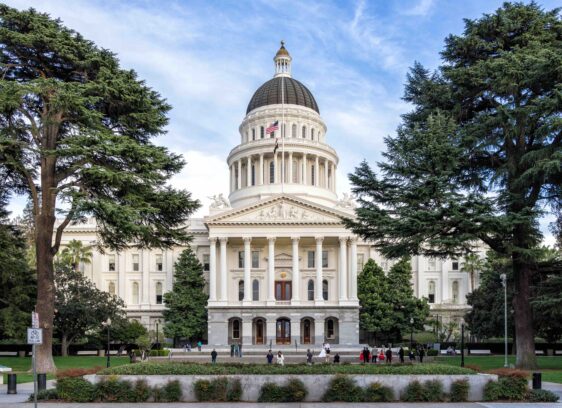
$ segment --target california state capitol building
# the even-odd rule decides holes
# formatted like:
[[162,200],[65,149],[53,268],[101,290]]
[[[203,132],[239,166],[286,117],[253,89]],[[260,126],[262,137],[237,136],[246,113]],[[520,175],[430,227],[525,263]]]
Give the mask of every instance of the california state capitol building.
[[[292,58],[282,43],[274,58],[275,76],[263,84],[253,94],[239,128],[240,144],[234,146],[226,159],[229,170],[230,190],[228,196],[216,194],[205,218],[191,218],[187,227],[193,238],[191,247],[203,265],[209,293],[208,310],[208,345],[223,346],[235,343],[253,345],[322,344],[325,340],[336,345],[357,345],[361,343],[359,324],[359,303],[357,295],[357,277],[368,259],[372,258],[387,272],[393,264],[343,226],[341,217],[353,217],[355,204],[349,194],[338,198],[336,176],[339,160],[337,152],[330,146],[327,126],[320,114],[320,108],[311,91],[291,75]],[[124,300],[128,317],[139,321],[149,329],[155,329],[156,323],[162,324],[163,294],[172,289],[174,263],[185,248],[144,250],[131,247],[125,251],[100,253],[94,250],[92,262],[82,266],[85,275],[101,289],[117,295]],[[418,256],[412,258],[412,285],[416,296],[428,298],[431,308],[430,316],[440,316],[445,321],[462,318],[467,310],[466,297],[470,287],[469,274],[462,271],[462,260],[436,259]],[[86,222],[68,226],[63,234],[62,245],[74,239],[91,246],[97,239],[95,218]]]

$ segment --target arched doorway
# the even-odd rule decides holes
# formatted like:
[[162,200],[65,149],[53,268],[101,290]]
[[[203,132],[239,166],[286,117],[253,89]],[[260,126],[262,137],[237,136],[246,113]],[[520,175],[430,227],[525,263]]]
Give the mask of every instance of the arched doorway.
[[266,336],[266,327],[265,320],[262,318],[255,318],[253,324],[253,336],[254,344],[265,344]]
[[301,343],[304,344],[313,344],[314,342],[314,320],[311,318],[306,317],[301,320]]
[[281,318],[276,321],[276,344],[291,344],[291,335],[290,320],[286,318]]

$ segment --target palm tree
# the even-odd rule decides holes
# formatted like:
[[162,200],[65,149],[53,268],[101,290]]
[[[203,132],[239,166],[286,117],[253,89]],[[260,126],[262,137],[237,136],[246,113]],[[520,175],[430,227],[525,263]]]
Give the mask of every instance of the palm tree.
[[60,257],[63,262],[67,262],[72,266],[75,271],[78,271],[80,263],[86,264],[90,264],[93,256],[93,253],[90,246],[84,246],[82,242],[77,240],[71,240],[61,252]]
[[475,284],[475,277],[476,273],[480,271],[484,268],[484,263],[485,265],[484,259],[480,257],[477,253],[470,253],[464,256],[464,260],[460,271],[467,272],[469,275],[469,280],[470,286],[468,292],[470,293],[474,290]]

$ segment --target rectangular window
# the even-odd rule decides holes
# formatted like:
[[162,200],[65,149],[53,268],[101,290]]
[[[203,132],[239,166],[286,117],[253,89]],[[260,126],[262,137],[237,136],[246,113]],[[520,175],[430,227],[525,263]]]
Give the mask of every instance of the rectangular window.
[[240,268],[244,268],[244,251],[239,251],[238,254],[238,267]]
[[203,270],[208,272],[210,269],[210,255],[208,254],[203,254]]
[[315,251],[308,251],[307,254],[307,264],[308,268],[314,268],[315,266]]
[[328,268],[328,251],[323,251],[322,254],[322,267],[324,268]]
[[252,268],[259,268],[259,251],[252,251]]
[[457,271],[459,270],[459,264],[458,260],[453,260],[452,263],[452,270]]
[[430,258],[429,260],[428,258],[428,269],[431,271],[435,271],[437,270],[436,265],[436,260],[434,258]]
[[116,258],[114,254],[110,254],[109,256],[108,254],[108,271],[115,271],[116,269]]
[[358,253],[357,256],[357,269],[360,273],[363,269],[364,265],[364,254]]
[[428,303],[432,304],[435,303],[435,294],[429,294],[428,297]]
[[263,139],[264,137],[264,127],[262,127],[264,126],[260,127],[260,138]]
[[156,270],[161,272],[162,270],[163,272],[163,258],[162,254],[156,254],[155,258],[156,262]]
[[133,254],[132,257],[132,270],[136,272],[137,271],[139,271],[139,255],[137,254]]
[[252,130],[252,140],[255,140],[256,138],[256,132],[254,127]]

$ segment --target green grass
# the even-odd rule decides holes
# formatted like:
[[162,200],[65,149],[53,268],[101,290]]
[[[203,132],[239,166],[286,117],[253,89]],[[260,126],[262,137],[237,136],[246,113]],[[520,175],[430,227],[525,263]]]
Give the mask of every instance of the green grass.
[[343,364],[339,365],[329,364],[317,364],[310,366],[303,364],[292,364],[284,366],[261,364],[236,364],[230,363],[213,365],[208,364],[181,362],[148,362],[144,363],[117,367],[104,370],[98,374],[145,375],[225,375],[234,374],[265,375],[272,374],[276,375],[285,374],[293,375],[306,374],[348,374],[411,375],[415,374],[424,375],[438,374],[451,375],[467,375],[476,374],[473,370],[456,367],[450,365],[432,364],[377,365],[373,364],[362,365],[358,364]]
[[[63,370],[73,368],[83,368],[106,367],[106,357],[88,356],[69,356],[67,357],[53,357],[58,370]],[[32,357],[0,357],[0,365],[6,366],[12,368],[12,373],[17,373],[17,382],[20,383],[31,382],[33,378],[31,371],[32,361]],[[129,364],[129,357],[115,357],[111,356],[111,366],[118,366],[126,364]],[[48,374],[47,379],[54,379],[54,375]],[[7,376],[4,374],[4,383],[7,383]]]
[[[542,380],[549,382],[562,383],[562,356],[538,356],[537,359],[540,371],[543,373]],[[481,371],[486,371],[504,367],[504,356],[499,356],[465,356],[465,365],[479,367]],[[460,356],[451,356],[447,357],[441,356],[435,358],[435,361],[441,364],[460,366],[461,358]],[[508,356],[508,363],[511,365],[515,365],[515,356]]]

